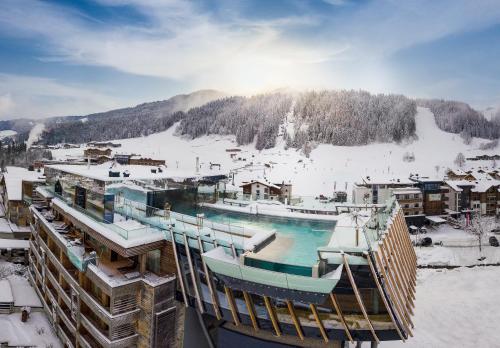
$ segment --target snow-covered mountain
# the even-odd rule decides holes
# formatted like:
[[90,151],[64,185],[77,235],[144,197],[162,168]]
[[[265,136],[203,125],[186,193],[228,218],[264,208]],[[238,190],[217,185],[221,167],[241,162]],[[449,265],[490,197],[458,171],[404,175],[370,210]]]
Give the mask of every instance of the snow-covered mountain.
[[[443,176],[446,169],[455,167],[454,161],[458,153],[462,152],[466,157],[473,157],[480,154],[496,154],[499,148],[480,150],[479,146],[488,140],[473,137],[467,146],[458,134],[443,132],[437,125],[433,114],[429,109],[419,107],[416,117],[416,135],[415,139],[400,143],[377,143],[360,146],[336,146],[323,143],[312,149],[308,159],[301,150],[287,147],[285,136],[282,132],[278,137],[274,148],[257,151],[253,143],[238,147],[234,136],[206,135],[191,139],[175,136],[176,125],[163,132],[137,138],[116,140],[123,145],[116,152],[135,153],[154,158],[165,159],[168,166],[181,169],[194,170],[197,156],[204,170],[210,171],[210,163],[221,163],[221,172],[236,171],[235,184],[239,184],[246,180],[265,177],[272,181],[292,181],[294,194],[305,195],[331,194],[335,189],[351,191],[352,184],[365,176],[388,178],[398,177],[407,178],[410,173],[431,176]],[[53,156],[58,159],[82,155],[82,149],[53,150]],[[226,150],[235,148],[242,149],[233,157]],[[409,153],[414,157],[414,161],[403,161]],[[482,163],[467,161],[468,165],[479,165]]]

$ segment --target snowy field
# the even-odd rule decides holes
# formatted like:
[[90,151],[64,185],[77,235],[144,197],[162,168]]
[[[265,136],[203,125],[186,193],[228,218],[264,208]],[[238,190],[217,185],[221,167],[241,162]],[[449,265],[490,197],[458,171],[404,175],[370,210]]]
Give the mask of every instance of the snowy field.
[[[226,149],[237,148],[233,136],[206,136],[192,140],[184,139],[174,135],[176,126],[172,127],[167,131],[140,138],[117,140],[123,146],[113,150],[117,153],[138,153],[143,156],[166,160],[168,167],[194,171],[196,158],[199,157],[203,170],[209,170],[209,162],[221,164],[221,172],[227,173],[231,170],[237,170],[236,183],[265,176],[270,180],[278,182],[291,180],[293,186],[293,195],[312,196],[321,194],[330,195],[335,190],[345,190],[347,183],[347,190],[350,195],[353,182],[359,182],[362,177],[369,175],[373,178],[380,177],[397,177],[408,178],[410,173],[431,176],[443,176],[446,169],[455,167],[454,160],[460,151],[467,157],[485,153],[495,154],[498,149],[484,151],[477,148],[487,140],[475,138],[470,145],[465,145],[459,135],[443,132],[436,125],[433,114],[427,109],[419,107],[416,119],[416,128],[417,139],[406,144],[375,144],[351,147],[327,145],[320,145],[312,151],[310,158],[306,158],[301,152],[294,149],[285,150],[283,138],[278,138],[276,148],[259,151],[252,145],[237,147],[242,150],[235,155],[242,160],[232,160]],[[80,149],[61,149],[52,151],[54,158],[63,160],[69,157],[81,156],[84,151]],[[408,152],[415,155],[415,162],[403,162],[403,155]],[[477,166],[481,162],[467,162]]]
[[0,342],[8,342],[9,346],[13,347],[18,346],[29,346],[45,348],[49,347],[56,348],[63,346],[53,331],[51,326],[43,312],[32,312],[28,321],[24,324],[21,320],[21,313],[5,314],[0,314]]
[[456,347],[466,348],[485,347],[499,347],[500,333],[498,326],[500,315],[497,304],[498,292],[500,288],[500,267],[488,267],[460,268],[449,270],[440,270],[422,269],[418,271],[414,324],[415,324],[414,337],[404,342],[385,342],[381,344],[381,348],[399,347],[414,348],[433,348]]

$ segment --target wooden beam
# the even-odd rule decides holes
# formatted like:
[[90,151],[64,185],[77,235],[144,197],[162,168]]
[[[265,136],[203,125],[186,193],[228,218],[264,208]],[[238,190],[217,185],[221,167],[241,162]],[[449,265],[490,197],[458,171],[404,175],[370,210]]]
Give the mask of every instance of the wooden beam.
[[295,310],[293,304],[290,300],[286,300],[287,306],[289,311],[296,330],[298,335],[301,340],[304,340],[304,336],[302,330],[299,319],[298,318],[296,315]]
[[309,306],[317,323],[318,327],[325,342],[329,342],[329,340],[322,322],[320,317],[314,304],[311,303]]
[[396,234],[397,238],[398,239],[403,251],[412,276],[416,281],[416,264],[413,258],[414,249],[410,239],[408,230],[404,221],[401,221],[401,215],[398,215],[399,218],[396,218],[395,222],[397,223],[399,227]]
[[388,250],[390,256],[396,268],[397,273],[401,280],[403,290],[408,301],[413,308],[413,302],[414,296],[412,286],[410,283],[410,279],[408,278],[404,268],[402,267],[401,263],[401,259],[398,253],[398,251],[394,244],[391,236],[388,235],[384,238],[384,242],[387,242]]
[[200,252],[200,256],[202,261],[202,265],[205,275],[208,288],[211,296],[213,308],[217,318],[219,321],[222,317],[220,313],[219,304],[219,303],[217,295],[214,290],[213,285],[212,279],[210,273],[210,272],[203,258],[201,255],[204,251],[203,244],[200,236],[198,236],[198,243]]
[[[417,263],[417,257],[415,251],[413,248],[413,247],[411,248],[411,252],[410,254],[415,265],[416,267]],[[411,239],[408,232],[404,236],[410,246],[412,245]],[[405,225],[406,225],[403,213],[402,214],[402,210],[400,210],[399,213],[400,220],[402,220]]]
[[396,308],[396,311],[399,318],[404,327],[405,331],[409,333],[410,336],[412,336],[405,314],[403,310],[403,306],[400,300],[396,294],[396,291],[392,282],[390,276],[388,276],[388,271],[385,266],[382,257],[379,255],[381,254],[380,250],[378,251],[374,251],[375,259],[376,263],[381,271],[391,299]]
[[396,221],[397,227],[394,234],[394,238],[399,249],[402,255],[403,262],[407,270],[407,272],[412,282],[413,287],[417,286],[416,285],[416,278],[415,267],[413,267],[407,244],[403,238],[402,234],[405,233],[404,229],[401,225],[401,223],[398,218]]
[[395,278],[405,302],[406,305],[409,312],[413,315],[412,306],[412,301],[411,297],[408,292],[407,284],[403,278],[399,266],[398,261],[392,250],[392,248],[390,244],[389,239],[385,238],[383,240],[383,247],[384,245],[383,251],[385,251],[387,255],[388,260],[390,261],[392,266],[391,270],[394,272]]
[[406,248],[401,238],[401,233],[400,228],[397,227],[393,236],[392,237],[393,242],[401,260],[402,266],[411,285],[412,290],[415,291],[416,281],[416,274],[413,272],[412,267],[409,261]]
[[244,300],[251,319],[252,325],[255,331],[259,331],[259,327],[256,314],[255,312],[255,308],[251,296],[245,291],[243,291]]
[[176,244],[174,236],[174,233],[172,228],[170,228],[170,233],[173,250],[176,266],[177,271],[178,275],[178,279],[181,287],[181,291],[186,308],[187,306],[188,308],[189,304],[186,293],[183,274],[181,273],[181,269],[178,256]]
[[349,265],[347,256],[346,254],[342,254],[345,268],[350,282],[352,287],[359,306],[363,314],[363,315],[367,322],[370,330],[374,339],[378,344],[379,340],[379,339],[371,322],[368,316],[367,312],[355,281]]
[[224,286],[224,288],[226,296],[228,302],[235,326],[239,326],[240,324],[240,320],[239,320],[237,307],[233,296],[232,289],[226,286]]
[[402,295],[400,291],[400,288],[397,283],[395,279],[393,267],[390,266],[388,258],[386,254],[385,249],[383,243],[379,242],[379,250],[381,251],[381,255],[383,259],[387,269],[388,278],[393,288],[395,293],[401,304],[401,309],[408,324],[413,327],[413,324],[410,317],[408,313],[408,308],[407,304]]
[[271,321],[276,334],[278,337],[281,336],[281,331],[280,329],[278,320],[274,311],[274,308],[271,303],[268,297],[267,296],[263,296],[266,308],[268,312],[269,317]]
[[187,235],[185,233],[183,234],[184,240],[185,251],[186,253],[189,267],[194,290],[196,299],[199,309],[201,313],[204,313],[204,309],[203,304],[201,299],[197,281],[196,280],[196,276],[195,271],[192,260],[191,255],[188,239]]
[[367,255],[367,259],[370,270],[373,278],[376,284],[379,294],[390,317],[392,322],[394,325],[398,334],[402,340],[402,341],[406,341],[404,336],[401,332],[397,323],[394,315],[393,312],[394,309],[390,307],[382,287],[379,281],[378,276],[372,261],[371,256],[368,252]]
[[345,320],[344,316],[336,297],[334,293],[330,293],[330,298],[332,303],[341,322],[344,328],[347,337],[351,343],[354,343],[354,341],[351,334],[346,321]]

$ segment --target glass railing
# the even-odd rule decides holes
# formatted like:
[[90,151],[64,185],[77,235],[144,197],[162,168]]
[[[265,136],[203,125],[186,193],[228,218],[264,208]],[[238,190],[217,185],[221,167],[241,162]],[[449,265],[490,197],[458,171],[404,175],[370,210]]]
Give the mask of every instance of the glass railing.
[[372,214],[370,218],[363,228],[363,234],[366,240],[369,249],[372,249],[378,241],[380,241],[383,234],[388,227],[388,223],[392,218],[395,212],[398,207],[398,203],[395,197],[391,197],[386,201],[386,205],[381,208],[377,208]]
[[[78,212],[84,214],[86,218],[90,219],[93,223],[97,223],[101,227],[97,228],[96,232],[100,232],[99,229],[103,228],[116,234],[126,240],[137,238],[152,233],[161,233],[161,231],[148,225],[144,226],[144,225],[135,224],[132,222],[128,223],[124,221],[119,220],[112,223],[101,218],[97,218],[94,214],[90,214],[87,210],[74,203],[72,198],[63,196],[53,190],[53,188],[48,188],[49,192],[53,193],[55,198],[62,200],[65,204],[74,209]],[[119,213],[121,212],[117,211],[115,212]]]

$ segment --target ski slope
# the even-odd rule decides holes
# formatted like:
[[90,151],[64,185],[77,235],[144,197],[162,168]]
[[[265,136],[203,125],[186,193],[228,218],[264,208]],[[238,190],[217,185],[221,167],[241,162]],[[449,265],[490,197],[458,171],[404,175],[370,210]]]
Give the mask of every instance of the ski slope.
[[[488,140],[475,138],[470,145],[465,145],[459,135],[443,132],[437,126],[433,115],[427,108],[418,108],[416,119],[416,131],[417,139],[404,144],[386,143],[379,143],[361,146],[336,146],[323,144],[316,147],[311,153],[310,158],[306,158],[299,150],[285,149],[283,138],[279,137],[275,148],[259,151],[254,148],[253,144],[238,147],[233,136],[205,136],[192,140],[175,136],[175,125],[166,131],[139,138],[117,140],[123,147],[112,150],[116,153],[135,153],[147,157],[166,160],[168,167],[194,171],[196,158],[200,158],[202,169],[208,169],[210,162],[221,164],[221,172],[225,173],[236,169],[235,184],[252,179],[266,177],[273,182],[292,181],[294,195],[315,196],[320,194],[331,195],[334,190],[347,190],[350,194],[353,182],[360,182],[361,178],[368,175],[372,178],[407,178],[411,172],[427,176],[443,176],[447,168],[455,167],[453,162],[459,152],[469,157],[481,154],[494,154],[498,149],[479,150],[479,145]],[[82,155],[84,149],[60,149],[53,151],[54,159],[60,159]],[[242,149],[236,156],[246,160],[233,160],[225,150],[236,147]],[[415,162],[404,162],[403,157],[406,152],[414,153]],[[468,164],[477,165],[482,163],[469,161]],[[220,172],[215,168],[214,173]]]

